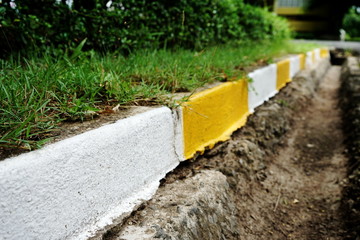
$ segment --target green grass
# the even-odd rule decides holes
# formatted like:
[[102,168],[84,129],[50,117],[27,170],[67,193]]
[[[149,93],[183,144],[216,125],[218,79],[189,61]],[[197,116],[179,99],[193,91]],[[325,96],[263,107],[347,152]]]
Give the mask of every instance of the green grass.
[[109,54],[103,57],[93,51],[85,52],[81,51],[81,45],[70,54],[59,57],[52,57],[51,52],[41,54],[42,56],[24,58],[14,57],[6,61],[0,59],[0,150],[19,149],[31,150],[40,147],[48,139],[57,133],[59,123],[63,121],[83,121],[87,113],[102,110],[107,107],[119,104],[129,104],[139,101],[155,100],[160,104],[166,104],[165,98],[168,94],[183,91],[190,92],[204,84],[220,80],[227,80],[244,75],[243,67],[254,65],[258,61],[272,62],[275,57],[289,53],[302,52],[314,48],[314,46],[296,45],[286,42],[262,42],[252,43],[231,44],[209,48],[199,52],[184,50],[171,51],[167,50],[145,51],[136,52],[127,57],[115,54]]

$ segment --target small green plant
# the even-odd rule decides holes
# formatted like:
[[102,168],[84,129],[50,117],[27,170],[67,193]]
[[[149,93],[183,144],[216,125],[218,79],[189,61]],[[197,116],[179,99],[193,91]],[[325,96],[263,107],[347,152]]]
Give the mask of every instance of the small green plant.
[[281,106],[285,107],[289,106],[289,104],[286,100],[282,99],[278,99],[280,100],[277,100],[277,103]]
[[251,83],[255,82],[254,81],[252,78],[248,77],[246,77],[245,80],[249,83],[251,84],[248,84],[248,91],[250,92],[254,92],[257,96],[258,94],[258,93],[255,88]]

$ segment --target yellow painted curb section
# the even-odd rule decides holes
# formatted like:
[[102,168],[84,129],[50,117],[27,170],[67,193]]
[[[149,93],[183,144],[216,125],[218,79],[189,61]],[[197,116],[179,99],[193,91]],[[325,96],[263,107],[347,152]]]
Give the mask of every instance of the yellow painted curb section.
[[290,61],[291,60],[287,59],[277,63],[277,90],[279,90],[283,87],[289,82],[291,81],[290,74]]
[[248,114],[249,116],[248,101],[248,91],[247,82],[244,80],[238,80],[240,81],[228,82],[207,90],[198,93],[192,96],[188,102],[182,106],[183,118],[184,144],[184,151],[185,159],[189,159],[195,156],[197,152],[203,153],[206,147],[213,148],[215,144],[220,141],[224,141],[230,139],[232,132],[245,125]]
[[312,64],[314,64],[316,63],[315,51],[314,49],[312,52],[311,50]]
[[300,70],[301,70],[305,69],[306,63],[306,58],[305,54],[299,54],[300,62],[299,60],[300,64]]
[[329,55],[329,50],[327,48],[324,48],[320,49],[320,57],[323,58],[327,58]]

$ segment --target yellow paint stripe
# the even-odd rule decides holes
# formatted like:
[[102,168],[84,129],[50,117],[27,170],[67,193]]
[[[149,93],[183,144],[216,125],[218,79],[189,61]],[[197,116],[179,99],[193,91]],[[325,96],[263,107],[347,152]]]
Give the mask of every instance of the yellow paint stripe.
[[321,48],[320,51],[320,57],[323,58],[327,58],[329,55],[329,50],[326,48]]
[[305,68],[306,64],[306,58],[305,54],[299,54],[300,62],[300,70],[306,69]]
[[290,74],[290,60],[286,59],[277,63],[277,90],[279,90],[286,85],[286,83],[290,82],[291,81]]
[[228,140],[233,132],[242,126],[245,125],[248,114],[249,116],[248,101],[248,91],[247,82],[244,80],[238,80],[240,81],[228,82],[207,90],[203,91],[192,96],[189,101],[182,106],[183,118],[184,144],[184,153],[186,160],[194,157],[197,152],[203,153],[206,148],[211,148],[218,142]]
[[312,51],[311,52],[312,64],[315,64],[316,62],[315,54],[315,50],[314,50]]

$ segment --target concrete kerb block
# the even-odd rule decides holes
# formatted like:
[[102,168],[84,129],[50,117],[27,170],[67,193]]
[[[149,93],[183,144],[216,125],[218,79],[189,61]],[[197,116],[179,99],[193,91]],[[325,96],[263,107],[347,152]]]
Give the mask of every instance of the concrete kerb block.
[[305,68],[307,69],[312,67],[314,63],[314,60],[313,53],[314,52],[310,51],[306,53],[305,58]]
[[316,64],[323,58],[329,58],[329,52],[327,48],[317,48],[316,50],[310,51],[306,53],[306,62],[305,64],[307,69],[315,68]]
[[161,107],[119,121],[64,140],[50,145],[42,149],[5,160],[0,162],[0,235],[2,239],[85,239],[99,229],[111,223],[115,218],[132,211],[134,206],[140,202],[149,199],[155,193],[162,178],[179,164],[177,151],[181,151],[182,146],[175,146],[176,127],[178,123],[174,123],[172,112],[169,108]]
[[301,59],[300,55],[295,55],[297,56],[294,56],[289,59],[290,61],[290,77],[291,79],[295,77],[294,76],[301,70],[301,62],[300,64]]
[[330,56],[329,49],[327,48],[321,48],[320,51],[320,57],[323,58],[329,58]]
[[291,81],[290,73],[291,75],[290,68],[290,61],[288,58],[277,63],[277,86],[276,86],[278,91],[285,86],[286,86],[287,83]]
[[249,73],[248,76],[251,80],[249,87],[249,95],[248,93],[249,98],[248,103],[249,101],[249,108],[251,113],[254,112],[254,109],[259,106],[272,97],[278,92],[276,87],[277,85],[277,64],[271,64],[271,65],[258,69],[253,72]]
[[243,80],[239,80],[237,81],[227,82],[201,92],[197,93],[190,97],[189,101],[182,105],[182,110],[183,114],[184,152],[185,159],[193,158],[198,153],[202,154],[206,148],[211,148],[218,142],[228,140],[233,132],[245,124],[249,112],[248,107],[248,92],[247,81]]
[[306,54],[299,54],[298,56],[300,59],[300,70],[304,70],[306,67]]
[[315,49],[314,48],[313,53],[315,61],[315,63],[319,62],[321,59],[321,49],[319,48]]

